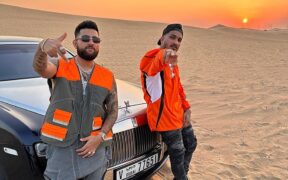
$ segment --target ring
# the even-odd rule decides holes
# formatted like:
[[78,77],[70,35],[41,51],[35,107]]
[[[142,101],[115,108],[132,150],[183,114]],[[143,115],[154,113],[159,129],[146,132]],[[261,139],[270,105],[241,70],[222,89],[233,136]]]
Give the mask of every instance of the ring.
[[65,50],[66,49],[62,46],[60,46],[59,49],[61,51]]

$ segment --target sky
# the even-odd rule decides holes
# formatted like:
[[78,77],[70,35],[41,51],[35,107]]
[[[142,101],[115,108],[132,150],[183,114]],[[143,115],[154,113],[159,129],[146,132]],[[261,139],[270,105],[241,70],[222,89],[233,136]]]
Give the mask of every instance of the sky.
[[[118,19],[155,22],[172,23],[177,22],[185,25],[204,28],[213,26],[219,24],[239,28],[267,29],[276,28],[284,28],[288,29],[288,0],[172,0],[90,0],[9,0],[0,0],[0,3],[18,6],[27,8],[78,15]],[[246,21],[242,21],[246,18]]]

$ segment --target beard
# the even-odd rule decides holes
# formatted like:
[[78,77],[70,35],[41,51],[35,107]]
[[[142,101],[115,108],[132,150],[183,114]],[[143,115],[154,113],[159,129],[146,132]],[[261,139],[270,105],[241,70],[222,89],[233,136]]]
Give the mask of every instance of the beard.
[[171,49],[177,52],[178,50],[178,46],[174,44],[170,45],[167,49]]
[[[97,56],[99,51],[94,48],[90,46],[87,47],[83,49],[82,49],[78,47],[77,48],[77,54],[83,59],[87,61],[93,61]],[[86,50],[89,48],[93,48],[94,50],[94,52],[92,54],[87,52]]]

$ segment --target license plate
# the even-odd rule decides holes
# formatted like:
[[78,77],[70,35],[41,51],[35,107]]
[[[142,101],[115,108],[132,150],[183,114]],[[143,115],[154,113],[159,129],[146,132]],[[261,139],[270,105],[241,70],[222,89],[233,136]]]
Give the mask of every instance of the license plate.
[[142,171],[151,167],[158,162],[158,154],[155,154],[151,156],[135,163],[126,167],[123,168],[116,171],[116,180],[122,180],[130,177]]

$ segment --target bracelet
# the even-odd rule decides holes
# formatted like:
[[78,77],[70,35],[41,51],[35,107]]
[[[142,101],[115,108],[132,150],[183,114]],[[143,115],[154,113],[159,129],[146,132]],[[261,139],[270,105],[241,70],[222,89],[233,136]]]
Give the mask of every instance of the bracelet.
[[46,39],[41,42],[41,43],[40,47],[42,52],[44,52],[44,46],[47,41],[49,38]]

